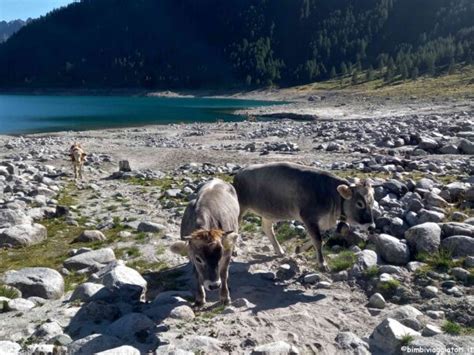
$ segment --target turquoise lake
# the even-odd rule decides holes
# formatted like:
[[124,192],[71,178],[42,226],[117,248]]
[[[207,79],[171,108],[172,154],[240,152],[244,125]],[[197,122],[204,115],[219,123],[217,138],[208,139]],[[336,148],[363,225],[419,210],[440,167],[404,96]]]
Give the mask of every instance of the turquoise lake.
[[105,128],[128,127],[139,126],[151,124],[162,124],[186,122],[214,122],[218,120],[231,121],[238,121],[244,118],[231,113],[237,109],[262,106],[274,105],[276,102],[247,100],[207,98],[173,98],[151,97],[97,96],[53,96],[19,95],[0,95],[0,134],[16,134],[40,132],[50,132],[68,130],[85,130]]

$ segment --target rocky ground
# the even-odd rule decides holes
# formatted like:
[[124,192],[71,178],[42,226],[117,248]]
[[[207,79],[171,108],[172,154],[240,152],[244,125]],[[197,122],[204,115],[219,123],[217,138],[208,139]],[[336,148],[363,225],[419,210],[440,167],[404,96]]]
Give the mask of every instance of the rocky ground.
[[[159,126],[110,130],[31,135],[22,137],[0,136],[0,311],[0,353],[129,354],[149,353],[166,354],[224,353],[241,354],[395,354],[430,348],[440,352],[454,349],[465,354],[474,352],[474,212],[474,132],[472,103],[448,103],[444,105],[417,106],[405,110],[384,106],[385,115],[372,110],[356,112],[350,107],[338,118],[306,122],[289,120]],[[186,258],[172,254],[168,247],[179,238],[179,224],[185,205],[192,199],[201,183],[216,176],[229,181],[238,169],[253,162],[292,161],[328,170],[346,178],[370,177],[375,185],[377,233],[369,235],[355,229],[345,233],[330,230],[326,236],[325,254],[332,272],[317,272],[313,251],[298,253],[294,251],[306,241],[304,226],[294,221],[278,224],[277,234],[287,254],[277,258],[261,230],[259,217],[248,215],[241,226],[241,237],[230,270],[231,306],[221,307],[212,293],[204,309],[192,309],[192,274]],[[73,141],[81,142],[88,153],[83,180],[75,183],[67,156],[68,148]]]

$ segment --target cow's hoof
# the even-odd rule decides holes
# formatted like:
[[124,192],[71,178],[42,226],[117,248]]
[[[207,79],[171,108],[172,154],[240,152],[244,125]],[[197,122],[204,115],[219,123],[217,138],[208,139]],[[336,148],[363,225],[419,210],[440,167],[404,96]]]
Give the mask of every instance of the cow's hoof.
[[200,310],[205,304],[205,302],[201,301],[196,301],[192,306],[193,309],[196,310]]
[[231,302],[231,300],[229,296],[228,298],[224,298],[220,300],[220,304],[223,306],[228,306]]
[[323,272],[329,272],[330,270],[327,264],[325,263],[319,265],[319,270]]

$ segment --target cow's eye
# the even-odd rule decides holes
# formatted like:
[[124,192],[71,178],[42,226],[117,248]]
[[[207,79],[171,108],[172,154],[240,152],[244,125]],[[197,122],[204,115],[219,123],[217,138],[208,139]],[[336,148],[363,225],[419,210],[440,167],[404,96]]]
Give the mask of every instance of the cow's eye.
[[196,260],[199,264],[203,264],[203,260],[198,256],[196,256]]
[[360,209],[366,208],[365,207],[365,203],[363,201],[359,200],[358,202],[357,200],[356,207]]

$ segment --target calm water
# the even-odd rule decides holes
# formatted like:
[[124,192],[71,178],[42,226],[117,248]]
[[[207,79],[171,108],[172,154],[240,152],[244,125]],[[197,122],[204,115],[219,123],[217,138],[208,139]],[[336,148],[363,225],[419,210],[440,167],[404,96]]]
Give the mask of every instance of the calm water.
[[98,96],[35,96],[13,95],[0,95],[0,133],[9,133],[13,134],[37,132],[46,132],[68,130],[81,130],[105,128],[186,122],[214,122],[219,119],[227,121],[234,120],[239,120],[243,118],[232,114],[233,110],[237,109],[276,104],[273,102],[227,99],[189,98],[124,97]]

